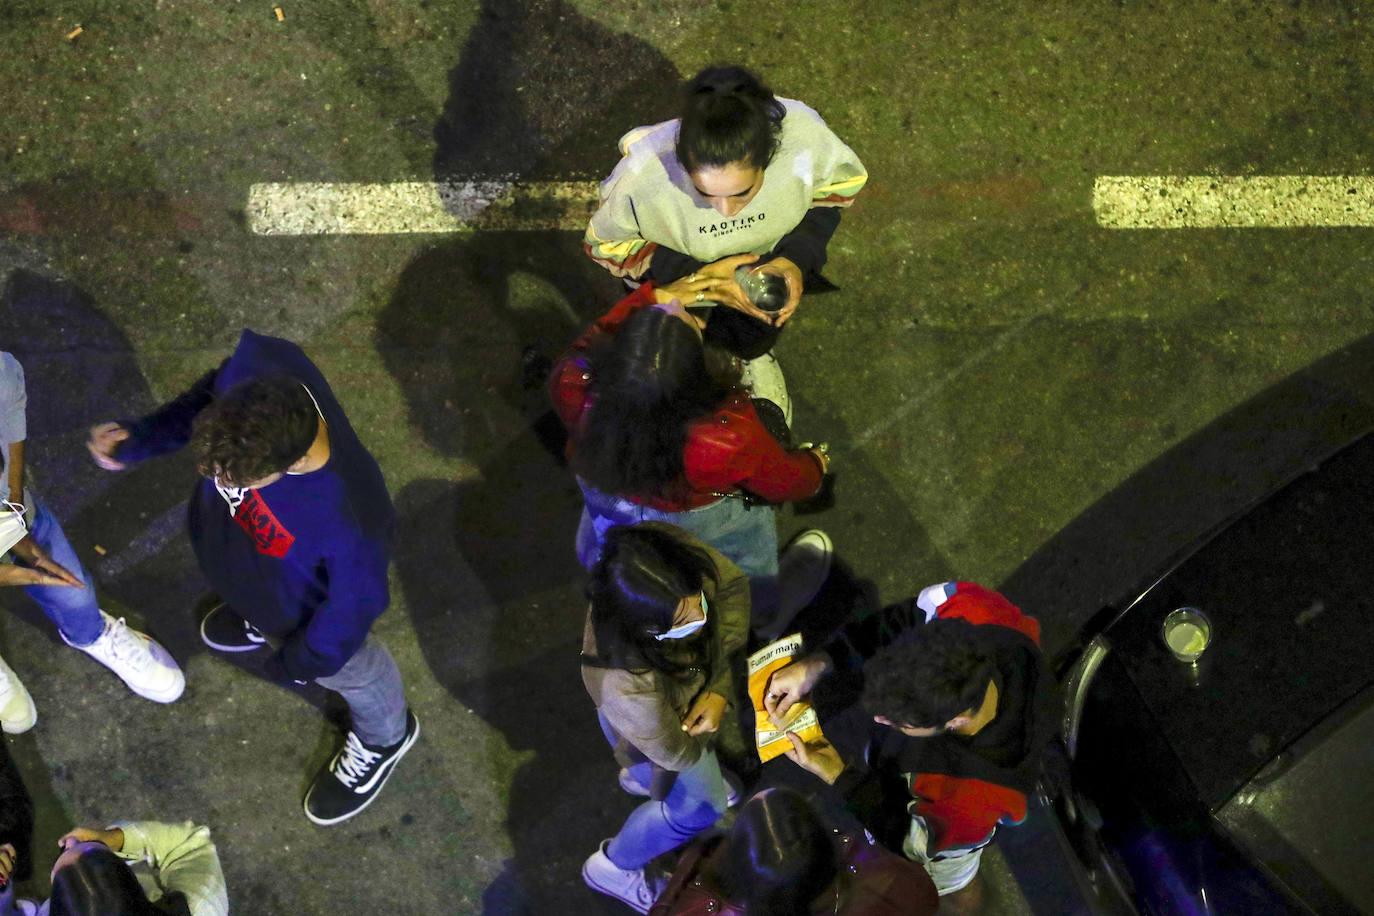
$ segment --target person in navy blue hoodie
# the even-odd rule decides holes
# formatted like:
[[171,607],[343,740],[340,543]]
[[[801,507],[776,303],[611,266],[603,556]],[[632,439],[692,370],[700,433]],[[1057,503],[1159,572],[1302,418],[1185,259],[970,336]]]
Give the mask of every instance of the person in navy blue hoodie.
[[234,354],[181,395],[145,418],[100,424],[93,429],[88,447],[99,466],[114,470],[190,445],[201,476],[189,501],[188,522],[193,551],[219,599],[201,624],[202,639],[212,648],[228,652],[266,651],[268,674],[278,680],[313,681],[340,694],[349,706],[353,724],[341,749],[315,778],[302,803],[309,820],[322,825],[340,823],[369,805],[418,735],[418,722],[406,704],[399,671],[388,650],[368,632],[389,602],[387,574],[396,517],[380,468],[357,437],[324,377],[296,344],[244,330]]

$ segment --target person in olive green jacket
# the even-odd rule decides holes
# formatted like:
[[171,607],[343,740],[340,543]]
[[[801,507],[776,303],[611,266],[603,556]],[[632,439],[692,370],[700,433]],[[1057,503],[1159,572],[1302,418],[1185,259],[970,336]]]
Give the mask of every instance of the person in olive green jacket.
[[611,528],[588,585],[589,608],[582,652],[582,675],[604,731],[621,765],[620,784],[627,792],[650,797],[631,814],[615,837],[603,842],[582,868],[587,885],[647,913],[664,882],[647,877],[643,867],[658,855],[678,847],[715,823],[728,805],[731,792],[710,743],[710,735],[719,728],[732,692],[731,657],[744,648],[749,626],[749,585],[740,568],[684,530],[658,521]]

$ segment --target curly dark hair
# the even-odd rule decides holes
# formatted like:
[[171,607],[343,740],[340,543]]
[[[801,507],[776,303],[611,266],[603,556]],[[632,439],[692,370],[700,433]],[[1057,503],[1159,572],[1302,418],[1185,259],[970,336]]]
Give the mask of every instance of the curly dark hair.
[[989,685],[997,675],[994,659],[980,647],[974,625],[964,619],[935,619],[882,649],[866,662],[863,669],[864,683],[861,702],[870,714],[883,717],[898,725],[919,728],[939,728],[965,712],[979,708]]
[[191,445],[198,472],[232,486],[240,486],[285,470],[306,454],[317,435],[319,419],[314,402],[302,382],[286,374],[273,374],[240,382],[223,393],[196,417],[191,438]]
[[685,87],[683,107],[676,145],[677,159],[690,173],[704,167],[718,167],[743,161],[757,170],[766,168],[779,148],[781,125],[787,110],[755,74],[739,66],[713,66],[700,71]]
[[573,470],[604,493],[650,498],[671,498],[674,485],[680,485],[684,471],[683,454],[687,444],[689,422],[714,412],[731,395],[730,379],[721,354],[703,344],[696,331],[679,318],[658,308],[644,308],[627,318],[613,337],[599,342],[587,353],[593,401],[574,434]]

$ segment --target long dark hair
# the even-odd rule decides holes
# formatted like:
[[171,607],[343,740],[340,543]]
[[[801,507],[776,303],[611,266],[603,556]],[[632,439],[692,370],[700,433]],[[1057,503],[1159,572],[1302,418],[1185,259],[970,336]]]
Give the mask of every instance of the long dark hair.
[[[702,667],[709,652],[704,639],[692,638],[659,641],[653,637],[672,629],[673,619],[681,600],[702,591],[704,583],[715,576],[715,568],[707,552],[669,531],[642,525],[614,526],[606,532],[601,558],[592,568],[587,586],[593,629],[597,643],[599,664],[632,670],[646,667],[674,677],[686,676],[690,667]],[[713,624],[709,616],[700,634],[708,634]]]
[[802,795],[790,789],[776,788],[757,794],[742,806],[715,872],[716,881],[727,897],[751,916],[802,916],[811,912],[811,904],[831,883],[838,872],[838,859],[827,829]]
[[658,308],[643,308],[625,321],[614,336],[596,343],[587,354],[592,402],[574,435],[576,442],[572,464],[577,473],[602,492],[650,498],[670,498],[673,486],[682,482],[688,422],[714,411],[729,395],[730,387],[720,378],[726,374],[715,365],[723,358],[712,350],[710,357],[696,331],[678,317]]
[[757,169],[767,168],[779,146],[781,126],[786,110],[766,85],[752,72],[737,66],[714,66],[703,70],[686,84],[676,147],[677,159],[689,173],[710,166],[718,167],[737,162],[744,162]]
[[85,850],[73,861],[59,869],[53,877],[49,909],[50,916],[178,916],[190,916],[189,904],[182,892],[172,892],[155,903],[149,901],[133,872],[123,860],[108,848],[94,847]]

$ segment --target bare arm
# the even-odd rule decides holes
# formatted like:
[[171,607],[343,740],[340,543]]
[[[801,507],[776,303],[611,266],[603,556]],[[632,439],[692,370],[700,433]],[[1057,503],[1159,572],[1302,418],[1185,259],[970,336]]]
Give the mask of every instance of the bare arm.
[[22,538],[9,551],[26,565],[0,564],[0,586],[27,586],[31,585],[85,587],[82,580],[51,559],[29,534]]

